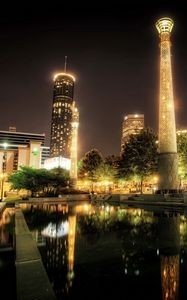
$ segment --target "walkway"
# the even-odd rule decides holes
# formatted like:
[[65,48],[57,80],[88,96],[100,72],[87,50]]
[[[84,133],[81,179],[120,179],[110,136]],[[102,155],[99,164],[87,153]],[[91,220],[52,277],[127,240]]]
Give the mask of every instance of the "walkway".
[[20,208],[16,208],[15,215],[16,252],[16,266],[17,288],[17,300],[56,300],[56,298],[43,265],[39,251],[37,248],[35,241],[34,241],[26,223],[22,212]]

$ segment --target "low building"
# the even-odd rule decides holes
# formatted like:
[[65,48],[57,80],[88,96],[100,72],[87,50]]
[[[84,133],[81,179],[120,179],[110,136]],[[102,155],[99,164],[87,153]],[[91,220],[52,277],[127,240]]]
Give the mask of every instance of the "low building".
[[[49,147],[44,147],[45,138],[45,134],[19,132],[17,132],[15,127],[10,127],[10,131],[0,131],[0,173],[5,173],[9,174],[17,170],[22,166],[28,166],[36,168],[40,168],[43,167],[44,161],[49,155]],[[14,130],[11,129],[14,128]]]

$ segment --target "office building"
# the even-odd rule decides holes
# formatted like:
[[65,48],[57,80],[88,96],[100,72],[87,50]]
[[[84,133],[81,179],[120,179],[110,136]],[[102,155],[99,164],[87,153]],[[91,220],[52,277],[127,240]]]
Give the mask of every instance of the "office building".
[[55,74],[54,80],[53,101],[52,111],[51,132],[50,155],[52,157],[57,157],[61,156],[64,158],[70,159],[71,137],[72,108],[74,91],[74,83],[75,79],[72,75],[65,73]]
[[[15,126],[13,131],[11,126],[10,131],[0,131],[0,172],[7,173],[9,174],[19,169],[20,166],[30,166],[36,168],[40,168],[43,160],[44,160],[44,155],[47,156],[46,151],[44,144],[45,138],[45,134],[29,133],[21,132],[17,132]],[[48,154],[49,156],[49,149]]]
[[127,142],[130,135],[137,134],[144,128],[144,114],[129,114],[125,116],[123,121],[122,130],[121,148],[121,150],[123,149],[123,145]]
[[79,114],[75,104],[74,97],[74,86],[75,78],[70,74],[65,72],[54,75],[54,79],[53,100],[52,112],[51,131],[50,154],[50,158],[46,159],[44,164],[45,168],[50,169],[56,167],[61,167],[70,171],[70,176],[75,182],[77,177],[77,148],[78,136]]

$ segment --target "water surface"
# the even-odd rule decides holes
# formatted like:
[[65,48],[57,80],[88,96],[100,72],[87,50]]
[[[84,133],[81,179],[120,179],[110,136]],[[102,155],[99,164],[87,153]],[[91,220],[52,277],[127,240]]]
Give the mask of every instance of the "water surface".
[[68,299],[91,299],[110,298],[132,300],[136,299],[175,300],[187,299],[186,283],[187,279],[187,219],[184,212],[156,211],[147,211],[142,209],[108,206],[92,206],[84,203],[83,205],[48,205],[27,207],[24,211],[26,219],[34,238],[37,242],[50,281],[59,300]]

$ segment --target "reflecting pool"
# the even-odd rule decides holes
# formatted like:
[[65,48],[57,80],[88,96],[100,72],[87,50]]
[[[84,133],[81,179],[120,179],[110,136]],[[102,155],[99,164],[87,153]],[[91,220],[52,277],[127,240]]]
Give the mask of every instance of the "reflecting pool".
[[134,300],[134,299],[177,300],[187,299],[187,218],[184,212],[156,211],[104,205],[100,206],[93,206],[89,204],[81,205],[48,205],[23,207],[25,218],[40,251],[43,262],[54,290],[58,299],[71,299],[108,298]]

